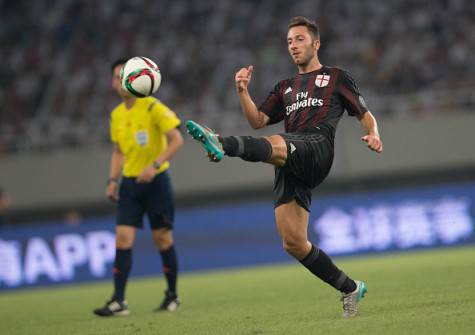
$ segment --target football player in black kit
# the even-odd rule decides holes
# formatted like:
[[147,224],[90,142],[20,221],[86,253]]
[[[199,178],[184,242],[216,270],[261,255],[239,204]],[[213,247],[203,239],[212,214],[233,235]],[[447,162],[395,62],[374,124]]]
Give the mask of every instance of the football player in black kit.
[[308,239],[307,233],[312,190],[324,180],[330,171],[334,154],[334,139],[336,127],[345,110],[360,121],[365,133],[361,138],[371,150],[380,153],[384,149],[379,134],[376,120],[368,110],[363,98],[349,73],[341,69],[322,65],[317,57],[320,44],[319,30],[315,23],[304,17],[293,17],[288,26],[287,42],[290,55],[298,69],[298,74],[292,78],[281,81],[276,85],[262,105],[257,108],[248,91],[248,85],[252,77],[253,67],[242,68],[236,73],[235,80],[237,91],[244,114],[253,129],[258,129],[284,120],[286,133],[267,137],[235,136],[224,137],[193,121],[187,121],[186,126],[192,137],[200,142],[207,152],[212,161],[220,161],[224,155],[241,158],[247,161],[269,163],[275,166],[274,196],[276,225],[286,251],[316,276],[341,292],[341,299],[343,303],[343,317],[351,317],[357,315],[357,305],[367,291],[365,283],[351,278],[336,266],[325,252],[312,244]]

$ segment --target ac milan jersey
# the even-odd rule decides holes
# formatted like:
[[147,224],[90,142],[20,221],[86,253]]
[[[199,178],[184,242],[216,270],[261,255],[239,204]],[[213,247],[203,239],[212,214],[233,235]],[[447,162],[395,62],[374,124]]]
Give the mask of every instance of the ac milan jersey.
[[352,116],[362,115],[368,110],[358,88],[349,73],[339,68],[323,66],[321,69],[303,74],[299,74],[292,78],[280,81],[264,102],[258,109],[270,117],[269,125],[285,120],[285,132],[298,132],[315,131],[315,129],[322,129],[327,131],[333,140],[338,122],[345,110]]

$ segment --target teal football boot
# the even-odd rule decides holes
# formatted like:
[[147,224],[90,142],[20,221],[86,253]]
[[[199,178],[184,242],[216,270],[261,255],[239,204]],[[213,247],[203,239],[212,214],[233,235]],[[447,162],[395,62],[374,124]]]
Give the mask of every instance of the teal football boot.
[[193,138],[199,142],[206,151],[210,160],[214,162],[218,162],[222,160],[224,156],[224,152],[222,146],[218,138],[219,135],[210,129],[195,122],[191,120],[184,122],[188,132]]

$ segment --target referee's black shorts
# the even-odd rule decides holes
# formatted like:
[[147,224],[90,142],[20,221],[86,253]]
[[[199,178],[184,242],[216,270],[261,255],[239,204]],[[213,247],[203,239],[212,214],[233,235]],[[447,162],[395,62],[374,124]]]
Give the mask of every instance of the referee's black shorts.
[[315,132],[309,133],[293,133],[281,134],[285,141],[287,146],[287,161],[284,167],[275,167],[274,194],[274,206],[276,207],[294,200],[302,207],[310,212],[312,190],[325,179],[329,172],[333,161],[334,153],[334,149],[333,142],[328,137],[321,133]]
[[143,228],[143,216],[147,213],[151,229],[158,229],[162,228],[173,229],[174,215],[174,195],[169,175],[167,170],[155,176],[151,183],[137,183],[135,178],[124,177],[120,186],[117,221],[117,225],[126,225],[139,228]]

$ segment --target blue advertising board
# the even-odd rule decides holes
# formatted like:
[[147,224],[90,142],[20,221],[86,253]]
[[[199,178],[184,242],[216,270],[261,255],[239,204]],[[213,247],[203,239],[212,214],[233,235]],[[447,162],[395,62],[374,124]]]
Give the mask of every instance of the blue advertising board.
[[[449,185],[388,191],[359,193],[314,198],[309,228],[309,239],[332,256],[414,249],[470,244],[475,244],[475,183],[459,185]],[[83,220],[79,226],[72,227],[60,222],[40,223],[25,226],[4,228],[0,229],[0,290],[35,286],[96,280],[110,278],[115,252],[114,217],[99,218]],[[200,270],[290,261],[290,257],[285,253],[275,227],[272,203],[259,202],[214,208],[186,209],[177,212],[175,226],[175,235],[181,271]],[[151,240],[149,229],[138,232],[133,254],[133,275],[161,275],[161,260]]]

